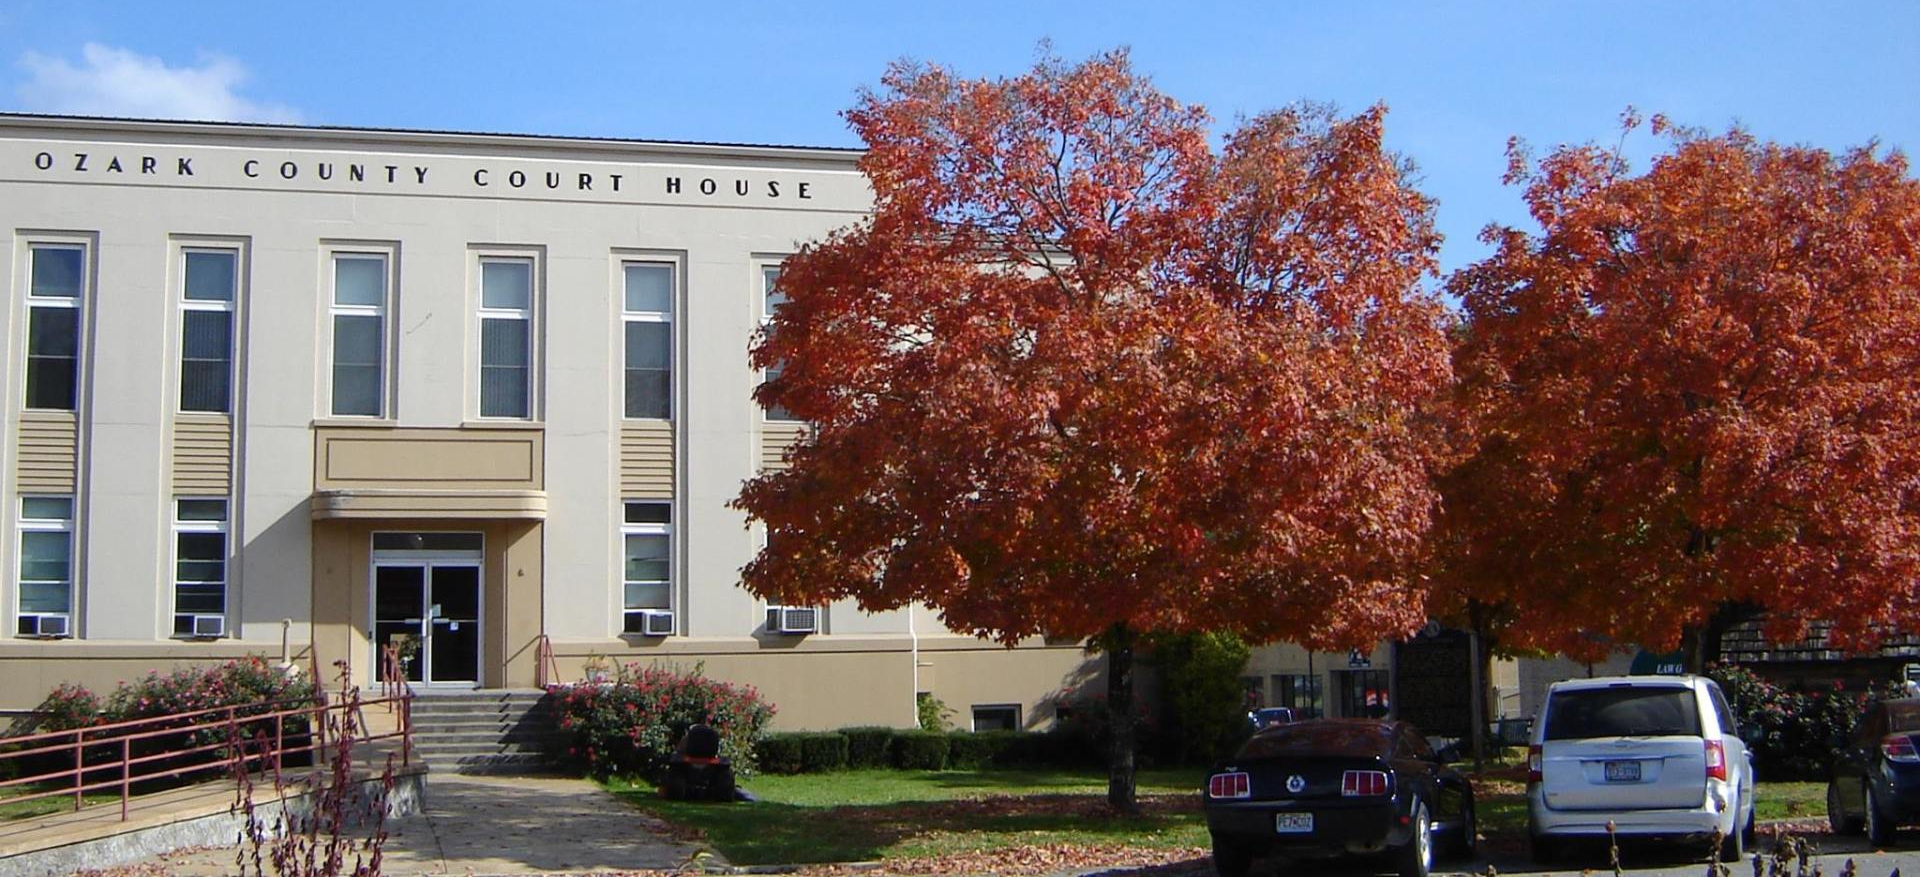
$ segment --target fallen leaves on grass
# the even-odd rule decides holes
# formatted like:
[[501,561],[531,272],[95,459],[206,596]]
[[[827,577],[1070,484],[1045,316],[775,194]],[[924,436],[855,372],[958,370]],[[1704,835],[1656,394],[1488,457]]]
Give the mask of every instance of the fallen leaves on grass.
[[962,875],[985,874],[1027,877],[1077,871],[1166,875],[1193,873],[1210,868],[1205,848],[1148,849],[1110,845],[1042,844],[924,858],[886,860],[875,866],[824,865],[805,868],[796,873],[805,877],[875,877],[926,875]]

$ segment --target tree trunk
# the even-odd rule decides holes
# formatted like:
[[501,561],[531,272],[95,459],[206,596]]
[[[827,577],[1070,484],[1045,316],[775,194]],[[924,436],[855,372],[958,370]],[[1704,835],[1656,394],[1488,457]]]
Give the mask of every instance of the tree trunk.
[[1682,639],[1686,672],[1693,674],[1702,674],[1721,661],[1723,637],[1733,626],[1758,616],[1761,608],[1751,603],[1725,602],[1718,605],[1702,624],[1685,628]]
[[1486,680],[1485,665],[1483,661],[1482,638],[1477,630],[1468,630],[1471,693],[1470,698],[1470,710],[1472,718],[1471,735],[1475,772],[1484,771],[1485,763],[1487,714],[1486,701]]
[[1133,706],[1134,688],[1133,681],[1134,635],[1125,624],[1118,624],[1109,630],[1106,652],[1108,664],[1107,697],[1110,733],[1108,805],[1116,812],[1131,815],[1137,812],[1135,780],[1135,748],[1136,732]]

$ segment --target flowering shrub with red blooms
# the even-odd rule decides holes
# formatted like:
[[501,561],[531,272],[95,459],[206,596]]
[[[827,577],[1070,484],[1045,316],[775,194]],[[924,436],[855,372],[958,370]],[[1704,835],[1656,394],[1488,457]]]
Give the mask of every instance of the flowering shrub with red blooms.
[[[71,683],[62,683],[52,690],[24,724],[36,732],[67,730],[100,723],[104,705],[98,695],[83,686]],[[13,734],[24,733],[22,722],[17,722]]]
[[83,686],[66,682],[52,690],[26,721],[16,723],[7,736],[68,729],[229,706],[247,707],[239,712],[243,715],[266,711],[264,704],[285,701],[311,702],[315,692],[311,681],[303,676],[290,677],[257,655],[216,664],[178,669],[165,676],[153,671],[140,680],[121,684],[104,699]]
[[681,735],[690,725],[705,723],[721,735],[721,755],[730,759],[738,772],[752,771],[754,745],[776,710],[751,687],[738,687],[704,677],[700,664],[685,672],[670,665],[621,665],[610,680],[551,687],[558,724],[566,741],[565,762],[595,776],[634,776],[656,781],[664,774],[666,763]]
[[[79,684],[63,684],[55,688],[30,715],[15,721],[5,737],[64,730],[233,706],[241,718],[312,701],[316,692],[311,680],[303,676],[290,677],[258,655],[217,664],[186,667],[161,676],[157,671],[131,683],[122,683],[105,699]],[[178,773],[152,781],[159,785],[174,785],[225,771],[223,751],[186,752],[197,747],[227,743],[228,729],[218,728],[146,737],[132,743],[134,756],[185,752],[162,761],[148,762],[145,769],[160,774],[164,768]],[[13,768],[28,774],[71,766],[69,756],[57,753],[44,758],[35,756]],[[309,733],[309,721],[294,715],[278,729],[291,746]],[[273,723],[262,720],[239,726],[241,735],[274,735]],[[112,761],[118,751],[88,749],[87,762]]]
[[1825,780],[1834,739],[1847,737],[1871,701],[1902,696],[1899,685],[1889,682],[1865,692],[1848,692],[1836,684],[1829,690],[1793,691],[1763,679],[1749,669],[1735,665],[1722,665],[1709,668],[1708,675],[1719,683],[1740,723],[1750,726],[1755,736],[1750,742],[1759,775],[1768,780]]

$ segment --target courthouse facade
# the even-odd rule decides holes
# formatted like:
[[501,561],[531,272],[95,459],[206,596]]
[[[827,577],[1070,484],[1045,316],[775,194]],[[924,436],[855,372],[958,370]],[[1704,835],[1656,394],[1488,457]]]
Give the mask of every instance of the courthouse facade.
[[1089,684],[1096,669],[1076,646],[1034,643],[1012,650],[951,633],[925,609],[866,614],[849,605],[768,607],[740,587],[739,571],[763,539],[727,501],[804,433],[804,425],[755,406],[747,344],[779,297],[775,283],[784,255],[866,215],[872,198],[849,150],[15,116],[0,116],[0,211],[12,240],[0,253],[9,291],[1,493],[6,497],[0,710],[25,710],[61,681],[100,686],[183,663],[289,650],[304,667],[348,661],[362,681],[374,677],[378,644],[403,644],[408,678],[423,689],[532,686],[540,638],[550,640],[562,678],[576,678],[589,657],[668,661],[757,687],[777,705],[783,728],[913,723],[916,694],[928,692],[955,709],[957,725],[1044,727],[1058,690]]

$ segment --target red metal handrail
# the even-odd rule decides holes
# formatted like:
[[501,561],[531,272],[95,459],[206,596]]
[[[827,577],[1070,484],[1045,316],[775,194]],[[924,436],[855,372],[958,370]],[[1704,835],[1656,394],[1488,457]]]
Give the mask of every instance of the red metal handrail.
[[543,633],[536,638],[536,687],[544,689],[560,683],[560,676],[550,638]]
[[[0,752],[0,774],[13,773],[15,778],[0,782],[0,789],[55,783],[59,787],[4,799],[17,802],[72,795],[76,811],[83,807],[86,793],[111,788],[119,789],[122,821],[128,818],[133,784],[223,769],[229,775],[243,766],[261,770],[271,768],[277,777],[288,755],[311,753],[316,762],[326,762],[330,725],[354,730],[350,745],[399,738],[403,765],[411,763],[410,693],[368,701],[351,698],[328,704],[323,692],[313,701],[279,701],[213,708],[81,728],[0,739],[8,751]],[[396,731],[374,734],[364,724],[345,721],[347,712],[369,705],[386,705],[399,714]],[[288,719],[307,721],[307,741],[288,746]],[[134,753],[138,742],[181,737],[180,745],[161,745],[156,751]],[[71,767],[33,772],[31,758],[71,762]],[[268,722],[273,726],[270,741],[265,733]],[[44,743],[22,748],[21,743]],[[71,759],[58,758],[69,751]]]

